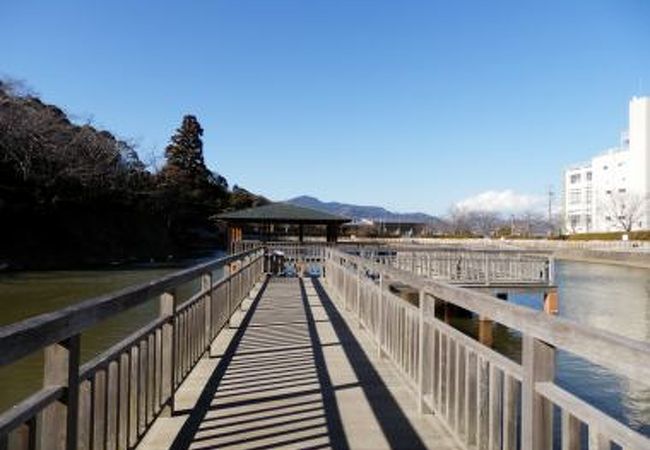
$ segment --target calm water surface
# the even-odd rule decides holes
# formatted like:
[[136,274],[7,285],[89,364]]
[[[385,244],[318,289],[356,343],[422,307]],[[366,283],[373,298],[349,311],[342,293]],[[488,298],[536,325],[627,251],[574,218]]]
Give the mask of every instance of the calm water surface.
[[[650,342],[650,270],[609,265],[572,262],[562,262],[558,264],[557,280],[559,285],[560,315],[575,321],[613,332],[640,341]],[[650,437],[650,382],[642,384],[618,377],[604,369],[565,353],[559,353],[557,357],[558,373],[556,381],[579,396],[592,402],[609,414]]]

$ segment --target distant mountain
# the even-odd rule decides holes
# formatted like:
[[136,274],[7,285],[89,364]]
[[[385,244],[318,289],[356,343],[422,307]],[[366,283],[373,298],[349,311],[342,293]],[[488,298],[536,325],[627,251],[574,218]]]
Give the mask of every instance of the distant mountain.
[[376,221],[393,222],[416,223],[425,223],[440,222],[438,218],[421,212],[407,213],[400,213],[392,212],[382,207],[376,206],[366,206],[334,202],[323,202],[316,198],[309,196],[300,196],[285,201],[288,203],[295,205],[309,208],[343,216],[351,219],[358,220],[364,219]]

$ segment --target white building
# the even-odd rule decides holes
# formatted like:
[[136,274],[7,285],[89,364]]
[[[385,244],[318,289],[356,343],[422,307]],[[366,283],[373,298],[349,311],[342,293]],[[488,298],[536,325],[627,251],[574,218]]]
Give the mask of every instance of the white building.
[[629,131],[622,134],[620,145],[592,158],[590,162],[574,165],[564,172],[564,199],[563,204],[565,228],[566,232],[571,233],[611,231],[623,231],[630,224],[633,230],[650,229],[650,143],[650,97],[633,97],[629,105]]

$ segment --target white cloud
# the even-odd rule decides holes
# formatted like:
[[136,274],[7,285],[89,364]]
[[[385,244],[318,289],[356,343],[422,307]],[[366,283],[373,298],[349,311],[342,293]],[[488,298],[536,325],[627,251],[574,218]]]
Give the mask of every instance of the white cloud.
[[519,194],[511,190],[495,191],[489,190],[457,202],[455,206],[459,208],[474,211],[478,210],[505,213],[514,213],[526,211],[539,211],[543,209],[545,202],[545,197],[537,195]]

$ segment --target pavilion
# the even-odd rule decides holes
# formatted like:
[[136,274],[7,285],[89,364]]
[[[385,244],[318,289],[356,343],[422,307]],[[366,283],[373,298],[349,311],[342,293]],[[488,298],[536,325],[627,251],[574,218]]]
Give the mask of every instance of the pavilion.
[[220,214],[214,217],[220,221],[226,222],[228,227],[228,242],[230,246],[234,243],[243,240],[243,226],[248,225],[258,225],[264,232],[260,233],[261,240],[268,240],[274,225],[298,225],[298,242],[304,242],[305,226],[325,226],[327,242],[337,242],[339,231],[342,224],[351,221],[344,217],[312,209],[281,202],[277,202],[262,206]]

